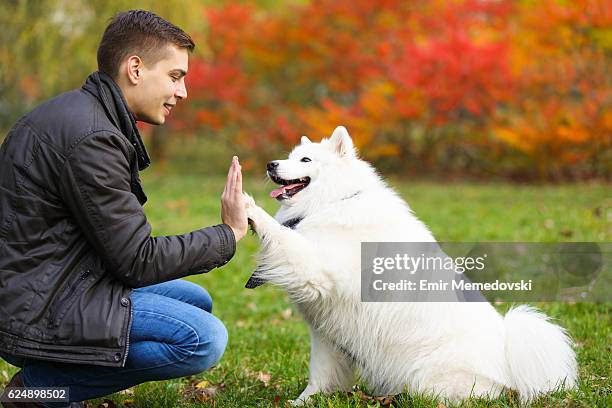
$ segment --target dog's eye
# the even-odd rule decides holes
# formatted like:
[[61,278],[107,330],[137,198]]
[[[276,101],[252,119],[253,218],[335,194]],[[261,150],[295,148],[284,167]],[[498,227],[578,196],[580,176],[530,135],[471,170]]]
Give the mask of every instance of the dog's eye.
[[299,161],[304,162],[311,162],[311,159],[307,157],[304,157]]

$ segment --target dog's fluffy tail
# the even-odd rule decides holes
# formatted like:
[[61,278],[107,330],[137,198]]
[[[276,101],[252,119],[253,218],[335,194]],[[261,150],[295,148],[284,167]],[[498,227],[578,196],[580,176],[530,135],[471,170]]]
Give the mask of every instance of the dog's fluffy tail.
[[547,316],[533,308],[523,305],[511,309],[506,315],[504,320],[506,333],[505,340],[505,354],[510,372],[511,382],[523,401],[529,401],[541,394],[560,388],[570,389],[576,387],[577,377],[577,366],[575,354],[572,348],[572,341],[567,335],[564,329],[550,322]]

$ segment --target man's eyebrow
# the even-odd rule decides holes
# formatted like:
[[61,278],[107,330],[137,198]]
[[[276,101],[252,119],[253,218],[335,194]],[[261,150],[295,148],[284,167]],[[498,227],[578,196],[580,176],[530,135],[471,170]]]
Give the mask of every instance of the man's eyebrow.
[[171,74],[178,73],[180,76],[181,77],[185,76],[187,73],[187,71],[180,69],[174,69],[170,71]]

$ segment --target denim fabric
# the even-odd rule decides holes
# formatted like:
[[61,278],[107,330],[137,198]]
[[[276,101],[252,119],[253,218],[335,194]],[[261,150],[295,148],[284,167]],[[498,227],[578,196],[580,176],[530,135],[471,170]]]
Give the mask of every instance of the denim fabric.
[[[219,361],[226,347],[228,336],[223,323],[212,314],[212,299],[205,289],[195,284],[180,279],[163,283],[135,289],[131,295],[133,319],[130,334],[130,344],[126,364],[123,368],[56,363],[34,360],[25,360],[6,355],[0,355],[10,363],[22,367],[22,376],[26,386],[35,387],[52,386],[69,388],[70,401],[82,401],[110,394],[144,382],[176,378],[195,374],[205,371]],[[47,403],[56,408],[62,405]]]

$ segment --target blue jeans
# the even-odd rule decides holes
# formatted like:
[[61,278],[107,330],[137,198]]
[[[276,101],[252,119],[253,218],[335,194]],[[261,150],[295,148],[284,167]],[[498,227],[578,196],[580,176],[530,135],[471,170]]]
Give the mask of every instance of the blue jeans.
[[[47,362],[1,355],[9,363],[22,367],[22,377],[25,385],[29,387],[41,387],[46,386],[69,387],[70,401],[81,401],[107,395],[145,382],[177,378],[204,372],[219,361],[225,349],[228,338],[226,329],[221,321],[211,314],[212,308],[212,299],[205,289],[188,281],[176,280],[135,289],[131,294],[133,318],[130,334],[130,346],[125,368]],[[51,406],[63,406],[57,404],[47,403]]]

